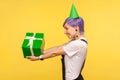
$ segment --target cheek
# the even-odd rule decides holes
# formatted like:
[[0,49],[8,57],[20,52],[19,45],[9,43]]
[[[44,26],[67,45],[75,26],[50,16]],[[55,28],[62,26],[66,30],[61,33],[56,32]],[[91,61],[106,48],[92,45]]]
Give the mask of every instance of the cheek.
[[68,29],[64,31],[67,33],[70,33],[71,31],[72,30]]
[[74,29],[70,29],[69,32],[70,33],[73,35],[75,34],[75,30]]

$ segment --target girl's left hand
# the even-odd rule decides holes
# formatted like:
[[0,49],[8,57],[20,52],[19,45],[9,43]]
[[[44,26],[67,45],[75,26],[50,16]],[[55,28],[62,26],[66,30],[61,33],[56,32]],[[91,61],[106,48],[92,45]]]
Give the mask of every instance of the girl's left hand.
[[33,56],[26,56],[26,58],[32,60],[30,61],[34,61],[39,60],[39,57]]

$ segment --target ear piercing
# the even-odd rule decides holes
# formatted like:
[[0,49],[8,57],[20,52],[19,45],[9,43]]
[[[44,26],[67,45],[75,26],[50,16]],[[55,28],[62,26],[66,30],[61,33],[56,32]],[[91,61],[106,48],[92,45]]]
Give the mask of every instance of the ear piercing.
[[78,37],[78,35],[75,36]]

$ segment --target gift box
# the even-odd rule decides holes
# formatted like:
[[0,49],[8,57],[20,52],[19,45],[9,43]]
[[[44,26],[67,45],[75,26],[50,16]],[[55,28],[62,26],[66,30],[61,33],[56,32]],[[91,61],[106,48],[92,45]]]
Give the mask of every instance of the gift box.
[[25,59],[26,57],[27,56],[40,56],[42,53],[44,46],[44,34],[42,33],[26,33],[26,35],[23,42],[22,47],[22,49],[23,53]]

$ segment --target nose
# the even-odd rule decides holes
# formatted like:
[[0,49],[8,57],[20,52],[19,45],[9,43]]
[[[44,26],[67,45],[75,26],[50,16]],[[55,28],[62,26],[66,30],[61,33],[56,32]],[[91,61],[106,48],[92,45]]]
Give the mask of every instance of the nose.
[[65,29],[64,34],[67,34],[67,31]]

